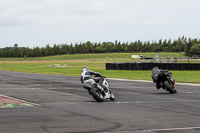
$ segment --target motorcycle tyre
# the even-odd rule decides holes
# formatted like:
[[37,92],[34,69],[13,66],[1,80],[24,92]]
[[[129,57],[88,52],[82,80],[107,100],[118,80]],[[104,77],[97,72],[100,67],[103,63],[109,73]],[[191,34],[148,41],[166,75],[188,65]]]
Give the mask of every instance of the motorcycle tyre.
[[110,100],[113,101],[115,100],[115,98],[114,94],[110,91]]
[[164,83],[165,88],[172,94],[176,93],[176,89],[175,91],[172,86],[171,86],[167,80],[165,80]]
[[101,93],[95,88],[91,88],[90,91],[90,93],[97,102],[103,102],[104,101],[104,97],[103,97],[102,93]]

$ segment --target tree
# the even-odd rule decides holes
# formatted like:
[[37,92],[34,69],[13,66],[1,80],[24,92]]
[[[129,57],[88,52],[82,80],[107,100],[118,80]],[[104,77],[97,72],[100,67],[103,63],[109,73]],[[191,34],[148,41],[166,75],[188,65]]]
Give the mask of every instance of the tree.
[[172,52],[172,43],[170,38],[168,41],[168,44],[169,52]]
[[14,44],[14,48],[17,48],[18,46],[18,44]]
[[20,53],[19,55],[19,51],[18,44],[15,44],[13,48],[13,57],[19,57]]
[[72,42],[69,48],[69,54],[74,54],[74,52],[75,54],[74,49]]
[[94,51],[92,43],[89,41],[87,41],[85,45],[86,45],[87,53],[93,53]]
[[158,43],[160,50],[158,51],[163,52],[163,46],[162,39],[160,39]]
[[25,51],[25,55],[23,56],[27,57],[31,57],[31,49],[30,49],[27,47]]
[[103,52],[110,52],[110,50],[112,46],[111,47],[112,43],[110,42],[103,42],[102,46],[104,50]]
[[0,57],[5,57],[5,51],[4,50],[0,50]]
[[200,55],[200,44],[194,44],[190,49],[190,55]]
[[99,53],[103,53],[105,50],[101,44],[100,46],[96,47],[95,52]]
[[25,53],[25,48],[20,48],[19,51],[19,57],[24,57]]
[[181,49],[179,45],[177,45],[173,47],[173,52],[181,52]]
[[164,50],[164,52],[169,52],[169,48],[167,47],[165,47]]
[[52,51],[52,55],[58,55],[62,52],[60,52],[61,50],[60,49],[60,45],[58,45],[54,44]]
[[143,52],[149,52],[150,51],[150,47],[148,43],[145,42],[143,46]]
[[193,44],[191,39],[189,38],[188,42],[185,47],[186,47],[184,53],[185,51],[185,55],[188,56],[190,55],[190,48],[192,47],[192,43]]
[[160,46],[157,45],[153,50],[153,52],[160,52],[161,51]]
[[142,46],[143,48],[142,43],[139,39],[136,46],[137,46],[137,52],[142,52],[143,51]]
[[41,55],[41,51],[39,47],[36,47],[36,57],[40,57]]
[[50,48],[49,44],[47,44],[44,51],[45,55],[46,56],[50,56],[52,54],[51,51],[51,46]]
[[66,44],[62,44],[61,47],[61,54],[69,54],[68,45]]
[[158,43],[155,41],[149,42],[143,42],[139,40],[138,41],[127,43],[129,42],[124,42],[122,43],[116,40],[115,42],[102,42],[104,43],[99,42],[91,43],[90,41],[77,43],[75,45],[71,43],[70,45],[68,44],[63,44],[59,45],[55,44],[53,45],[55,46],[51,47],[47,43],[46,47],[38,48],[40,47],[28,48],[22,47],[18,47],[18,44],[14,44],[14,46],[12,47],[8,47],[1,49],[0,50],[0,57],[37,57],[54,55],[67,54],[72,54],[79,53],[77,54],[92,53],[99,53],[112,52],[110,53],[117,52],[168,52],[185,52],[185,56],[190,56],[195,54],[199,54],[199,51],[200,39],[193,39],[189,38],[188,40],[183,36],[184,37],[180,37],[172,42],[171,39],[162,41],[162,39],[159,40]]

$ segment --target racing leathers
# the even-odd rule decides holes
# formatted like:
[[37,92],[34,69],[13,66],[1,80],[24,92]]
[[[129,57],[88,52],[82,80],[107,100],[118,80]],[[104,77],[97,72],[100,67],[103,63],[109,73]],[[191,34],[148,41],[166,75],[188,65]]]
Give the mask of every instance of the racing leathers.
[[[90,70],[86,69],[82,69],[81,78],[81,82],[83,85],[84,81],[91,79],[93,79],[97,84],[98,82],[97,86],[99,89],[103,91],[104,87],[102,86],[103,82],[103,79],[101,74],[97,72],[94,72]],[[94,74],[94,78],[93,76]]]

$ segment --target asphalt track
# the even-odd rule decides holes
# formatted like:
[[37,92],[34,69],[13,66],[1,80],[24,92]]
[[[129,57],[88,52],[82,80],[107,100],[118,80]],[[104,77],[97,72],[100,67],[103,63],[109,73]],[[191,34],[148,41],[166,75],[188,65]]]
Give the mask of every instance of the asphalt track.
[[99,103],[94,100],[82,87],[79,77],[75,77],[54,75],[34,74],[16,72],[0,71],[0,94],[28,102],[35,106],[4,108],[0,108],[0,133],[62,133],[75,132],[88,133],[92,132],[109,133],[200,133],[200,86],[196,85],[177,85],[178,94],[170,94],[161,89],[162,90],[157,90],[152,82],[144,82],[109,79],[108,80],[111,89],[117,98],[114,102],[110,101]]

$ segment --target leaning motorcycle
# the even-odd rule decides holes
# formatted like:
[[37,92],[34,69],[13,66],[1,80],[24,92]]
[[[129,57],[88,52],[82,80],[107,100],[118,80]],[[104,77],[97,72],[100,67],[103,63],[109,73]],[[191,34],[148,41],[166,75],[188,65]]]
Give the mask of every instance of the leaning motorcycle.
[[113,101],[115,100],[115,96],[114,95],[109,88],[109,85],[105,78],[105,77],[100,75],[101,78],[102,76],[103,82],[101,86],[100,86],[98,82],[99,80],[99,78],[96,78],[94,77],[87,80],[84,80],[83,83],[83,87],[88,90],[89,94],[93,96],[94,99],[98,102],[103,102],[105,100],[109,100]]
[[158,68],[159,67],[155,67],[152,69],[152,73],[151,76],[153,80],[154,84],[155,82],[156,84],[157,89],[160,89],[161,87],[166,90],[170,92],[172,94],[176,93],[177,91],[175,87],[175,79],[173,79],[172,74],[172,73],[167,70],[163,70]]

